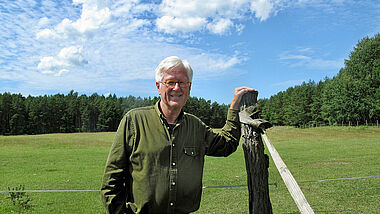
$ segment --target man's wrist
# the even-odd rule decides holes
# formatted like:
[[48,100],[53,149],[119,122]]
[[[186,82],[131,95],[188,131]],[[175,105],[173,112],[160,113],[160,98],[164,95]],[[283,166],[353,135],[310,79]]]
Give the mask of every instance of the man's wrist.
[[227,116],[227,120],[232,121],[239,121],[239,110],[234,109],[230,108],[228,111]]

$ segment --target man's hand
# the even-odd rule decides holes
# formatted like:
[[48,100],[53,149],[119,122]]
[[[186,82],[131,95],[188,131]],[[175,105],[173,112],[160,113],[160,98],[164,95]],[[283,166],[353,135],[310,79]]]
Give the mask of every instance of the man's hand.
[[249,91],[255,91],[254,89],[244,86],[242,87],[236,88],[235,91],[230,107],[230,109],[232,109],[239,110],[239,106],[242,95],[243,95]]

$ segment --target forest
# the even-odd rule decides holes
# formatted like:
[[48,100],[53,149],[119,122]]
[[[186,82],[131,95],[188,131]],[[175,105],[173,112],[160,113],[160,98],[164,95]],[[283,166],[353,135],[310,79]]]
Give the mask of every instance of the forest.
[[[334,125],[343,124],[364,124],[380,120],[380,34],[376,34],[373,38],[365,37],[352,50],[348,59],[335,77],[322,80],[317,83],[311,80],[300,85],[291,87],[268,98],[257,100],[261,111],[261,118],[269,121],[275,125],[284,125],[300,127],[307,125],[312,126],[320,124]],[[131,96],[118,98],[115,94],[107,96],[95,94],[90,96],[80,95],[76,92],[72,91],[66,95],[62,94],[39,96],[30,96],[26,97],[20,94],[0,93],[0,135],[59,133],[86,132],[115,131],[123,115],[130,110],[137,107],[152,105],[158,101],[159,97],[145,98]],[[224,125],[228,109],[228,105],[216,103],[202,98],[190,97],[184,107],[184,111],[194,114],[211,127],[219,128]]]
[[[66,95],[61,94],[40,96],[35,97],[31,96],[25,97],[20,94],[14,94],[6,93],[0,94],[0,116],[1,120],[0,129],[0,134],[5,135],[30,134],[62,133],[83,132],[99,132],[116,131],[123,115],[131,109],[144,106],[153,105],[159,100],[159,97],[145,98],[131,96],[118,98],[115,94],[107,96],[95,94],[90,96],[84,95],[79,96],[77,92],[72,91]],[[189,112],[196,115],[206,123],[213,127],[223,127],[228,109],[228,105],[220,105],[215,102],[207,101],[202,98],[190,97],[184,107],[184,111]]]

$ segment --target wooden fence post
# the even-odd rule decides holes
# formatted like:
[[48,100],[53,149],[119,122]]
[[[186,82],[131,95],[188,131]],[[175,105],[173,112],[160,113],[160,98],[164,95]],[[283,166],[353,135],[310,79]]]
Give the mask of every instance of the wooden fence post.
[[287,168],[280,156],[271,143],[265,133],[266,129],[272,126],[269,122],[258,118],[258,113],[260,112],[257,105],[256,106],[258,92],[254,91],[243,95],[240,105],[239,117],[243,128],[242,145],[244,152],[246,165],[249,196],[249,214],[272,214],[272,208],[269,196],[268,177],[269,157],[264,154],[264,147],[263,140],[264,140],[275,164],[289,191],[299,209],[302,214],[314,214],[314,212],[307,201],[293,176]]
[[[269,157],[264,152],[264,145],[261,136],[260,129],[248,123],[242,123],[242,145],[244,152],[247,174],[247,179],[249,195],[249,214],[272,214],[272,207],[269,196],[268,177]],[[240,114],[240,120],[243,122],[245,118],[250,118],[246,117],[248,111],[251,117],[257,112],[257,108],[254,107],[257,102],[258,91],[249,92],[243,95],[240,105]]]

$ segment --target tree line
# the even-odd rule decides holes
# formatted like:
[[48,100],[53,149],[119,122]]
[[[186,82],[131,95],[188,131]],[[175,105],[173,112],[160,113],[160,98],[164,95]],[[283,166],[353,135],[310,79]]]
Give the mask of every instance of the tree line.
[[313,81],[304,82],[300,85],[288,88],[287,90],[280,92],[267,99],[261,99],[258,101],[262,111],[261,117],[276,125],[286,125],[297,126],[321,124],[328,124],[355,123],[364,124],[368,121],[377,122],[380,118],[380,34],[376,34],[373,38],[366,37],[359,41],[351,52],[348,60],[345,60],[345,65],[334,78],[327,78],[317,83]]
[[[151,105],[154,105],[159,99],[159,97],[145,98],[131,96],[118,98],[115,94],[107,96],[95,94],[90,96],[84,95],[79,96],[77,92],[72,91],[66,95],[62,94],[39,96],[32,96],[24,97],[22,94],[0,93],[0,134],[5,135],[33,134],[59,133],[116,131],[120,121],[125,113],[134,108]],[[223,126],[225,122],[228,106],[200,98],[194,97],[190,97],[184,107],[184,110],[197,116],[212,127],[218,128]]]

